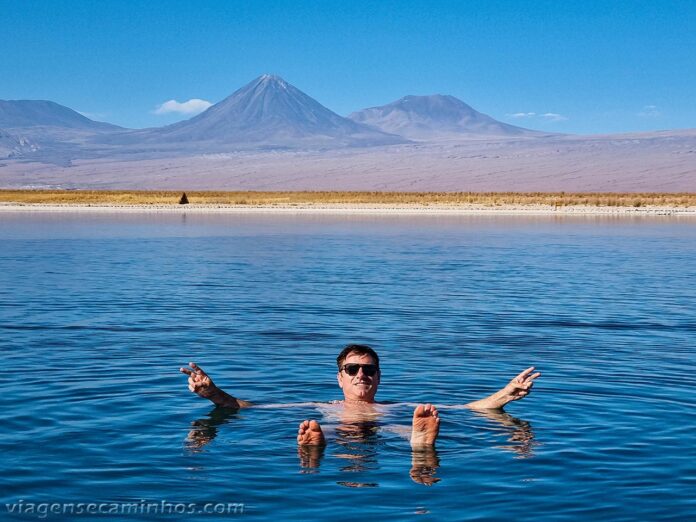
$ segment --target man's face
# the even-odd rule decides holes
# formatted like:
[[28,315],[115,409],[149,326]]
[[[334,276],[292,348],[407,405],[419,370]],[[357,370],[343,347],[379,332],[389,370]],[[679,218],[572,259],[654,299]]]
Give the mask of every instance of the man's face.
[[[364,373],[363,368],[360,368],[355,376],[350,376],[346,370],[339,370],[337,377],[339,386],[342,388],[345,400],[373,402],[380,380],[380,373],[379,369],[373,376],[368,376]],[[343,362],[343,366],[350,364],[370,364],[374,365],[375,362],[370,355],[359,355],[354,353],[350,353]]]

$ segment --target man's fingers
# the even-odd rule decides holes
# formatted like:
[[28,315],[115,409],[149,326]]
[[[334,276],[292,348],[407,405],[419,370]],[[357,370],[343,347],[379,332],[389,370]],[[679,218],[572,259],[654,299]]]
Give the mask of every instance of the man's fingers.
[[190,369],[181,367],[183,368],[180,368],[180,372],[186,374],[190,376],[192,373],[192,371]]
[[520,383],[530,382],[536,379],[541,376],[541,372],[532,373],[535,369],[535,367],[530,367],[525,370],[518,375],[513,381]]
[[190,362],[189,365],[195,372],[201,375],[206,376],[207,376],[206,372],[202,370],[203,369],[194,362]]
[[193,374],[190,374],[188,380],[190,384],[202,385],[207,383],[205,382],[210,379],[208,378],[195,373],[191,373]]
[[528,368],[523,371],[514,379],[518,382],[522,382],[523,381],[534,371],[535,367],[534,368],[533,366]]

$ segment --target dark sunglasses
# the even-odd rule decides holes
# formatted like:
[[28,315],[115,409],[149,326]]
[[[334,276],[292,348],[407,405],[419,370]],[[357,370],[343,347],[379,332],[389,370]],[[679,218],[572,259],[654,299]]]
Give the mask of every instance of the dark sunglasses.
[[349,376],[356,376],[358,373],[361,367],[364,375],[370,377],[374,376],[379,369],[377,365],[371,364],[365,364],[350,363],[342,365],[341,370],[345,371]]

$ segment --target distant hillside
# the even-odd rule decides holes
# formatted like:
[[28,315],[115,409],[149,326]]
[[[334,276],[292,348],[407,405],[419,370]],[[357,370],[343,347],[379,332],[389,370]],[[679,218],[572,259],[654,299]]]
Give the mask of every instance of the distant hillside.
[[17,156],[30,151],[36,150],[36,145],[29,139],[12,134],[0,128],[0,159]]
[[69,108],[51,101],[37,100],[0,100],[0,127],[8,129],[27,128],[40,126],[57,127],[68,129],[75,129],[91,131],[107,131],[124,130],[117,126],[92,120]]
[[476,137],[500,137],[541,136],[545,133],[506,124],[479,112],[455,97],[447,95],[432,95],[430,96],[406,96],[390,104],[366,109],[350,114],[348,118],[360,123],[370,125],[383,131],[400,135],[410,139],[427,140],[439,138]]

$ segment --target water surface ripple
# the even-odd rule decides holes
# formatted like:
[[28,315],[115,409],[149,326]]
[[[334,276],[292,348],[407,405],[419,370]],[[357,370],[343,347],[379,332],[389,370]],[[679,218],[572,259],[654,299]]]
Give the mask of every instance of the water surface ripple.
[[[2,214],[0,220],[0,349],[4,359],[1,502],[215,502],[244,503],[243,519],[516,520],[696,520],[695,370],[696,223],[688,220],[660,219],[246,215]],[[193,359],[209,371],[218,384],[239,396],[269,405],[340,399],[335,379],[335,355],[348,341],[374,344],[382,357],[383,378],[379,398],[391,402],[430,402],[442,407],[442,430],[436,453],[415,456],[396,426],[408,426],[412,407],[396,406],[373,425],[352,426],[331,440],[323,455],[298,453],[294,438],[299,420],[322,417],[312,405],[224,412],[190,394],[178,367]],[[532,363],[544,372],[531,397],[509,406],[507,414],[483,414],[448,408],[489,394]],[[129,520],[158,518],[136,514]]]

